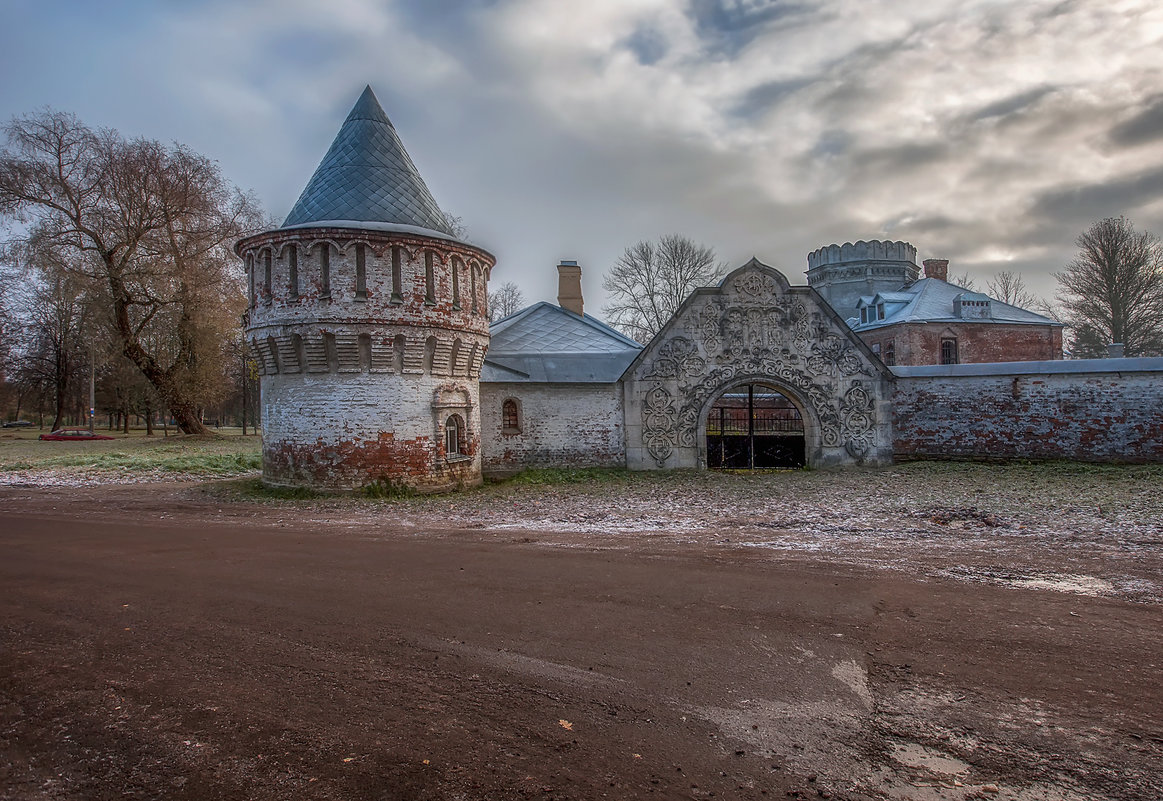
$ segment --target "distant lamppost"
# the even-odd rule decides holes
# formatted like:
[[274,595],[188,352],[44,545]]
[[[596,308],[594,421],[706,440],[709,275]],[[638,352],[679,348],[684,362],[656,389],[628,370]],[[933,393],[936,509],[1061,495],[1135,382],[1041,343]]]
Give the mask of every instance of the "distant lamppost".
[[90,433],[94,433],[95,427],[95,355],[92,345],[89,349],[90,361],[89,409],[89,415],[88,428]]

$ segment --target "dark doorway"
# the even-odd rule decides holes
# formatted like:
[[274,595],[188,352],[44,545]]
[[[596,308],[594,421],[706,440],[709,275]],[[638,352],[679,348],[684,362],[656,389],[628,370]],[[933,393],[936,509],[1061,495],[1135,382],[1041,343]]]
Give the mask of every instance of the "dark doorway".
[[760,384],[748,384],[733,388],[722,395],[709,410],[706,425],[707,465],[714,469],[802,468],[805,463],[805,443],[803,421],[799,410],[786,396],[774,389]]

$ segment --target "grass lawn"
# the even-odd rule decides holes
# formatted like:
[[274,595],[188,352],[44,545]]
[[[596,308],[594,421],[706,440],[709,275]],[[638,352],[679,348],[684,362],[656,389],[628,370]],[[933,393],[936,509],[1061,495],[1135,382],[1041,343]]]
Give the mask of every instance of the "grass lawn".
[[172,434],[166,438],[159,429],[152,437],[147,437],[144,430],[132,430],[128,435],[98,429],[97,433],[114,436],[113,440],[86,442],[50,442],[37,439],[42,430],[34,429],[4,429],[0,435],[0,471],[87,470],[144,473],[166,473],[213,477],[233,476],[261,469],[261,437],[251,434],[243,438],[238,428],[215,429],[215,437],[190,437]]

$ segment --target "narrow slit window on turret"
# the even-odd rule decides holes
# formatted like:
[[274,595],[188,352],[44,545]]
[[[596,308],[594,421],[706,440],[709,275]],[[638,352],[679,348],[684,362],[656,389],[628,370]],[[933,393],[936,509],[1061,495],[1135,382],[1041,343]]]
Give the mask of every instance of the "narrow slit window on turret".
[[392,269],[391,302],[402,302],[402,280],[401,249],[397,246],[391,248]]
[[271,248],[267,248],[264,253],[264,301],[268,303],[272,301],[272,252]]
[[460,300],[459,275],[461,265],[459,259],[454,257],[451,261],[452,270],[453,309],[461,309]]
[[477,289],[478,285],[477,274],[478,276],[478,269],[474,264],[470,269],[470,274],[471,310],[473,314],[477,314],[479,310],[478,297],[478,293]]
[[325,242],[319,245],[320,277],[320,296],[323,298],[329,298],[331,293],[330,278],[330,244]]
[[366,276],[366,246],[361,243],[355,245],[356,267],[356,280],[355,295],[357,299],[366,299],[367,295]]
[[398,373],[403,373],[406,347],[406,338],[401,334],[395,336],[393,343],[393,370]]
[[254,307],[256,303],[255,278],[254,272],[255,266],[253,256],[248,255],[247,261],[249,306]]
[[435,281],[433,255],[432,251],[425,251],[425,303],[430,304],[435,304]]
[[298,257],[297,246],[293,244],[289,246],[287,255],[289,288],[289,294],[291,298],[298,298],[299,294]]
[[360,334],[358,337],[359,363],[361,372],[370,372],[372,360],[372,343],[370,334]]

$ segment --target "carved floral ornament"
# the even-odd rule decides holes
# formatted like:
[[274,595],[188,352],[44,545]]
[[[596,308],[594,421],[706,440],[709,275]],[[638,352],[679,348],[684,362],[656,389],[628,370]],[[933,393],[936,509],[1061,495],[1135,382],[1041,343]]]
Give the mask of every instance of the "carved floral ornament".
[[803,300],[783,291],[776,278],[761,271],[749,271],[732,281],[733,296],[722,293],[688,309],[685,330],[691,336],[674,336],[659,346],[654,358],[639,368],[638,378],[654,382],[645,395],[642,411],[642,443],[660,468],[677,448],[696,448],[703,409],[724,391],[744,383],[769,383],[792,394],[815,422],[821,447],[844,447],[853,458],[861,458],[874,447],[876,432],[876,399],[872,387],[874,374],[848,337],[836,333],[831,317],[809,309]]

